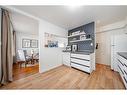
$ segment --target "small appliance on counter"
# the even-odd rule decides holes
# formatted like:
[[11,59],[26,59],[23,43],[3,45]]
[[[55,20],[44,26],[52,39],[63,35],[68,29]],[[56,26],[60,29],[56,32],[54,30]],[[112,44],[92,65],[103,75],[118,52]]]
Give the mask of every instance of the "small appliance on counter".
[[69,46],[66,46],[66,51],[71,51],[71,46],[67,45]]
[[71,46],[67,45],[65,49],[65,50],[62,51],[64,52],[71,52]]
[[73,46],[72,44],[72,52],[76,52],[78,49],[78,45],[74,44]]

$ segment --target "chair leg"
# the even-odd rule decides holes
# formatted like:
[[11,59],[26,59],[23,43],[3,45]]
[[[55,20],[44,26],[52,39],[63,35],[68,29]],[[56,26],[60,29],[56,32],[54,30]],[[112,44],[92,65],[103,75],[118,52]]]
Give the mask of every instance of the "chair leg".
[[22,63],[19,64],[20,68],[22,67]]
[[25,69],[27,66],[27,62],[25,62]]
[[30,61],[31,63],[32,65],[32,60]]

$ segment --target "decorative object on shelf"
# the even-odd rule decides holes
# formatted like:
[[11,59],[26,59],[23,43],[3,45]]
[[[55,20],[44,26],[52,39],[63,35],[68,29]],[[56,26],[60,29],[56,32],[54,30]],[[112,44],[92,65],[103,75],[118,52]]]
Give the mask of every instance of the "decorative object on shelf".
[[71,51],[71,46],[67,45],[69,46],[66,46],[66,51]]
[[86,34],[83,29],[81,32],[80,30],[80,34],[84,34],[85,35]]
[[31,40],[31,48],[38,48],[38,40]]
[[74,41],[78,39],[76,38],[71,39]]
[[86,34],[86,37],[87,39],[92,37],[91,36],[89,33],[87,36]]
[[74,37],[82,35],[87,35],[84,33],[80,33],[78,34],[67,36],[70,37]]
[[80,31],[75,31],[77,32],[72,32],[71,35],[76,35],[80,33]]
[[81,35],[80,38],[80,40],[85,40],[86,39],[86,35]]
[[52,47],[59,48],[57,47],[63,48],[67,46],[67,38],[65,37],[60,36],[48,33],[45,33],[44,38],[45,36],[45,46],[44,44],[45,47],[54,48]]
[[22,48],[30,48],[31,47],[30,42],[31,42],[30,39],[22,39]]
[[68,37],[74,37],[82,35],[86,35],[87,34],[83,31],[85,30],[80,31],[82,30],[70,33]]
[[78,45],[77,44],[73,44],[72,47],[72,52],[76,52],[78,49]]

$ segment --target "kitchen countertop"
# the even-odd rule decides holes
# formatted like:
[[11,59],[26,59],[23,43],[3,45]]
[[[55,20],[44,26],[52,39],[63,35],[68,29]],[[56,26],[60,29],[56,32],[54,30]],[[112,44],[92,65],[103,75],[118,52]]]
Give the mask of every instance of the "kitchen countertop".
[[118,54],[126,59],[127,59],[127,52],[119,52],[116,54]]
[[66,50],[61,51],[64,52],[70,52],[72,51]]
[[83,54],[88,55],[92,53],[91,51],[77,51],[75,52],[63,50],[63,52],[67,52],[77,54]]

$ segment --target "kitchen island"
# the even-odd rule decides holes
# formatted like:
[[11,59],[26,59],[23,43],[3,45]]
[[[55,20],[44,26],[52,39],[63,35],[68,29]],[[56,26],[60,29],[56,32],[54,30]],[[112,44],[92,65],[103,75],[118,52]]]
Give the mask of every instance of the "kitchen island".
[[87,52],[77,52],[79,51],[75,52],[63,51],[63,64],[77,69],[81,70],[85,72],[90,73],[94,70],[95,70],[95,53]]

